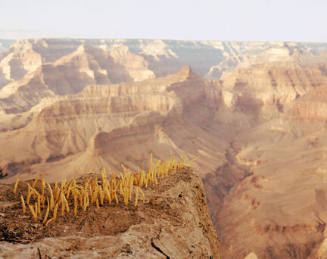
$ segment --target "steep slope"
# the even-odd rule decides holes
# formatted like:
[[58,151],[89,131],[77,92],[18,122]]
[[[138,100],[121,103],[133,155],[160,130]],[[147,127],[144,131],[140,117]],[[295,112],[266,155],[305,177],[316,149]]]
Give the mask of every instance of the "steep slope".
[[133,81],[137,81],[155,77],[153,72],[147,69],[147,65],[143,58],[129,52],[127,48],[122,46],[116,46],[110,50],[105,50],[88,46],[81,45],[76,51],[59,59],[53,63],[49,64],[45,64],[39,67],[39,63],[34,65],[39,69],[32,68],[34,72],[26,75],[24,79],[7,84],[4,88],[0,90],[0,107],[8,113],[14,113],[23,112],[28,110],[40,102],[42,98],[52,96],[74,94],[83,90],[87,85],[96,84],[108,84],[112,82]]
[[33,106],[37,104],[44,98],[48,97],[52,97],[56,95],[47,85],[44,80],[44,75],[41,67],[36,71],[34,73],[28,74],[21,80],[10,83],[0,90],[0,106],[3,111],[7,114],[16,114],[24,112],[30,110]]
[[[168,155],[180,155],[199,156],[204,159],[197,162],[201,166],[204,173],[214,169],[220,159],[224,160],[223,155],[216,157],[223,149],[225,142],[214,136],[221,134],[223,129],[219,129],[219,123],[210,123],[209,118],[213,116],[211,109],[218,109],[216,104],[220,97],[217,85],[207,82],[193,73],[189,67],[184,67],[178,73],[162,78],[104,86],[90,86],[83,90],[80,94],[53,99],[34,107],[31,111],[34,115],[33,119],[24,127],[15,131],[9,131],[1,134],[0,143],[5,144],[9,148],[0,151],[2,159],[0,167],[5,168],[11,175],[18,171],[26,173],[24,177],[31,177],[31,172],[44,171],[51,177],[58,177],[58,172],[68,175],[89,170],[96,170],[104,166],[118,168],[123,159],[131,167],[143,166],[151,150],[157,158],[164,158]],[[192,114],[200,114],[194,118]],[[22,144],[19,149],[17,142]],[[198,137],[194,138],[195,132]]]
[[[231,71],[240,64],[249,61],[262,63],[282,57],[281,53],[292,55],[297,52],[301,54],[319,55],[327,49],[326,43],[276,42],[241,42],[219,41],[184,41],[162,40],[128,39],[30,39],[28,40],[21,40],[14,45],[31,45],[34,52],[41,56],[42,63],[52,63],[61,58],[74,52],[78,47],[82,45],[105,49],[113,49],[116,45],[121,49],[117,52],[125,53],[124,49],[128,49],[129,54],[124,56],[123,60],[132,55],[137,55],[139,60],[133,58],[133,63],[130,69],[137,72],[147,63],[146,67],[150,70],[154,72],[156,76],[164,76],[174,72],[184,65],[190,65],[197,74],[204,76],[210,79],[216,79],[220,77],[224,71]],[[0,52],[0,61],[7,56],[15,54],[15,48]],[[22,75],[25,71],[21,69],[21,62],[18,58],[16,62],[12,63],[12,70],[21,71]],[[129,63],[124,63],[123,67],[127,65]],[[8,81],[3,81],[3,85]]]
[[[112,46],[109,53],[116,65],[116,69],[110,74],[112,74],[113,82],[117,83],[124,81],[130,81],[131,78],[134,81],[141,81],[150,78],[154,78],[155,74],[150,70],[148,68],[149,66],[147,61],[141,56],[134,54],[130,52],[128,47],[122,44]],[[121,77],[120,74],[123,73],[119,71],[119,66],[126,70],[127,78]],[[116,72],[119,75],[115,75]],[[110,71],[110,68],[107,70]]]
[[300,98],[293,104],[288,113],[289,117],[296,121],[303,122],[313,121],[316,122],[325,122],[327,118],[326,106],[327,102],[327,96],[326,85],[322,85],[317,87]]
[[185,67],[175,74],[145,81],[86,87],[83,91],[75,95],[52,98],[47,102],[42,102],[30,111],[35,115],[26,126],[20,129],[1,133],[0,143],[8,148],[0,151],[1,167],[11,176],[19,172],[22,178],[32,178],[37,172],[45,172],[50,180],[97,171],[102,167],[119,169],[121,161],[125,161],[126,166],[133,168],[146,166],[148,154],[152,152],[155,158],[163,159],[170,155],[185,155],[198,158],[194,163],[206,186],[211,214],[223,246],[223,255],[227,258],[241,258],[253,253],[260,257],[273,258],[277,256],[298,258],[317,255],[323,251],[325,212],[323,204],[325,184],[324,177],[325,167],[323,161],[327,136],[324,131],[325,115],[324,111],[326,79],[323,63],[297,63],[299,59],[291,59],[287,62],[273,62],[269,64],[257,64],[237,69],[234,73],[226,74],[221,81],[209,82],[194,74],[189,67]]
[[[221,209],[213,216],[223,244],[223,256],[227,258],[242,258],[253,252],[259,258],[326,258],[324,247],[326,214],[325,203],[325,198],[326,183],[325,179],[326,165],[325,159],[326,153],[326,113],[324,109],[327,102],[326,94],[327,90],[326,77],[323,71],[324,64],[316,61],[315,65],[303,63],[296,66],[288,64],[268,65],[268,71],[257,66],[253,69],[235,73],[236,78],[230,86],[238,87],[237,80],[242,74],[238,90],[242,93],[250,90],[253,95],[261,101],[261,106],[270,105],[273,98],[277,99],[284,108],[272,116],[271,110],[261,108],[262,115],[268,114],[271,119],[260,121],[249,130],[243,132],[233,139],[229,150],[226,154],[230,159],[230,164],[205,177],[205,184],[209,191],[209,197],[215,197],[215,192],[218,197],[212,200],[210,206]],[[249,102],[242,106],[244,112],[253,113]],[[266,79],[275,77],[274,86]],[[237,110],[237,101],[233,107]]]
[[22,79],[25,75],[36,70],[42,63],[42,59],[39,53],[35,52],[32,45],[28,42],[24,41],[18,41],[11,46],[11,48],[1,55],[2,57],[0,60],[0,89],[6,84],[13,81]]
[[239,110],[256,115],[266,120],[273,118],[288,110],[290,106],[296,99],[313,90],[321,86],[325,86],[327,82],[327,76],[324,71],[326,68],[326,63],[307,64],[305,56],[294,56],[282,62],[272,62],[265,64],[256,64],[244,67],[240,67],[233,72],[224,74],[221,79],[223,90],[222,94],[225,103],[231,110]]
[[228,258],[243,257],[252,251],[260,258],[273,258],[277,257],[286,258],[322,258],[326,257],[320,248],[323,244],[325,236],[325,224],[327,217],[325,205],[326,186],[326,142],[325,119],[319,121],[322,115],[318,114],[316,118],[312,117],[306,122],[303,118],[301,122],[290,119],[276,120],[262,125],[256,128],[250,133],[240,135],[236,140],[239,152],[235,154],[237,168],[246,166],[251,173],[248,177],[234,181],[235,185],[229,192],[220,211],[217,215],[216,226],[223,242],[224,256]]
[[308,56],[319,56],[327,50],[325,43],[314,43],[288,42],[220,42],[222,43],[208,41],[207,44],[222,50],[224,57],[219,63],[210,67],[205,77],[209,79],[215,79],[219,78],[224,74],[232,71],[239,66],[247,66],[257,64],[263,64],[273,62],[281,62],[289,60],[292,56],[296,56],[298,54]]
[[[326,212],[325,208],[326,172],[326,93],[327,79],[326,54],[321,54],[326,48],[326,44],[266,42],[249,43],[243,42],[217,42],[133,40],[76,40],[58,43],[45,40],[38,45],[46,56],[47,48],[52,49],[47,59],[54,60],[2,88],[0,96],[0,145],[5,148],[0,150],[0,167],[10,175],[1,181],[13,181],[13,176],[18,173],[25,179],[30,179],[40,172],[45,172],[50,180],[98,171],[102,167],[118,169],[122,160],[129,168],[146,167],[149,152],[155,157],[164,159],[170,156],[186,156],[197,159],[192,163],[204,181],[212,218],[222,241],[224,258],[325,258],[325,232]],[[213,79],[219,77],[217,81],[206,81],[186,66],[174,74],[165,76],[185,62],[195,66],[194,70]],[[211,67],[217,65],[217,70],[212,69],[212,75],[207,74]],[[151,78],[155,75],[164,75],[160,78]]]

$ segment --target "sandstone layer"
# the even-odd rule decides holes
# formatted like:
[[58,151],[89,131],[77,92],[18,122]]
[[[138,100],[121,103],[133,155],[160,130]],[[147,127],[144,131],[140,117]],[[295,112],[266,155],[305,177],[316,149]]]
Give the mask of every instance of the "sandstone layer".
[[[325,224],[326,220],[325,198],[327,165],[325,161],[326,156],[327,80],[326,43],[247,42],[134,40],[28,40],[25,47],[22,41],[0,54],[1,69],[0,78],[5,83],[0,91],[0,146],[0,168],[9,175],[1,182],[12,182],[18,173],[24,179],[31,179],[43,171],[50,181],[97,171],[102,167],[118,169],[122,162],[130,168],[147,167],[150,152],[156,160],[174,156],[187,156],[198,173],[203,179],[211,215],[221,241],[223,258],[326,258]],[[18,50],[30,55],[38,66],[30,64],[20,55]],[[16,66],[17,71],[12,75],[21,78],[7,77]],[[41,64],[36,57],[41,56]]]

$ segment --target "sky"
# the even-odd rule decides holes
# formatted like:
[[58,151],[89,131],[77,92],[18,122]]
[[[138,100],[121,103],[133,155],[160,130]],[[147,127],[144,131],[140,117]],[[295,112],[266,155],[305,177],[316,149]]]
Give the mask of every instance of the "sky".
[[47,37],[56,38],[60,37],[73,38],[139,38],[162,39],[195,40],[255,40],[314,41],[327,42],[327,0],[187,0],[0,0],[0,39],[17,38],[38,38]]

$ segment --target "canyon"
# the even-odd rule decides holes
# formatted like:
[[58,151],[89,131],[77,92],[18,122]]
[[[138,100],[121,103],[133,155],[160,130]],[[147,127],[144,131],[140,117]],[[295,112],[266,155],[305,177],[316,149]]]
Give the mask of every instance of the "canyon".
[[171,157],[186,157],[190,162],[195,173],[202,178],[207,197],[210,214],[222,246],[223,258],[325,258],[327,254],[326,244],[327,198],[327,164],[326,160],[327,148],[327,43],[263,42],[184,41],[152,40],[31,39],[0,44],[0,167],[8,176],[0,180],[3,184],[13,182],[18,174],[24,180],[33,179],[42,172],[51,181],[80,176],[90,172],[98,172],[103,167],[114,170],[120,170],[122,164],[134,170],[147,167],[150,152],[156,160]]

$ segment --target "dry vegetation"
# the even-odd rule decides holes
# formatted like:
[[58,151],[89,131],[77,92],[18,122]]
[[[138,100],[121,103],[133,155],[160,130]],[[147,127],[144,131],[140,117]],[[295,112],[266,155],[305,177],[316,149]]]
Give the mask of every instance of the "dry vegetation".
[[[56,221],[57,217],[72,214],[75,216],[81,211],[87,212],[90,207],[94,206],[98,209],[101,207],[122,203],[126,206],[137,206],[140,198],[144,204],[145,198],[142,188],[158,185],[159,181],[169,174],[183,168],[187,165],[183,159],[177,160],[176,158],[169,160],[157,161],[154,165],[151,154],[150,160],[150,166],[148,171],[142,170],[138,170],[134,172],[122,166],[122,171],[118,172],[112,172],[110,177],[107,176],[105,169],[102,170],[98,180],[98,175],[88,177],[82,182],[77,182],[74,178],[69,181],[64,180],[60,183],[56,182],[51,184],[45,181],[44,175],[37,177],[34,181],[25,183],[20,182],[18,176],[13,188],[13,193],[16,199],[20,201],[22,213],[30,215],[34,222],[43,223],[46,227],[50,224]],[[25,188],[18,188],[20,185],[25,185]]]

